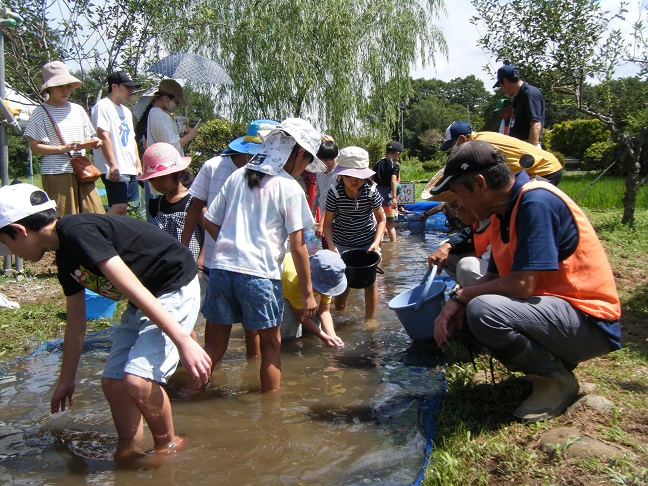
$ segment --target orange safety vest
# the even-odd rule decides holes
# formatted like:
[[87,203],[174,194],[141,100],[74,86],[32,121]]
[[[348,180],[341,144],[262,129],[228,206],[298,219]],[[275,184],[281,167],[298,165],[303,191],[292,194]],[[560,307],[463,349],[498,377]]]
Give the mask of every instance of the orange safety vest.
[[543,189],[553,193],[566,203],[574,218],[579,236],[577,246],[572,254],[560,263],[558,271],[539,271],[533,296],[554,296],[565,300],[578,309],[587,314],[603,320],[615,321],[619,319],[621,314],[620,303],[612,270],[603,248],[590,222],[580,208],[566,195],[549,183],[533,180],[523,185],[512,212],[510,224],[510,243],[504,243],[501,238],[500,221],[495,215],[491,217],[490,231],[492,254],[500,276],[510,275],[517,243],[517,237],[515,229],[516,216],[522,195],[529,190]]
[[473,234],[473,242],[475,250],[475,253],[478,257],[484,254],[487,250],[490,243],[490,232],[491,230],[490,225],[480,233],[476,231],[479,225],[479,221],[472,224]]

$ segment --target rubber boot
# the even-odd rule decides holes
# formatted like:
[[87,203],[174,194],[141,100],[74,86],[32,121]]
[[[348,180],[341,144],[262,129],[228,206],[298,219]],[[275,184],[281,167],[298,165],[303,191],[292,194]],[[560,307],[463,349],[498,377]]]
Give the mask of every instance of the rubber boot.
[[513,412],[514,416],[522,420],[532,422],[549,419],[559,415],[571,404],[579,390],[579,384],[573,373],[566,368],[562,360],[541,345],[520,333],[515,342],[493,353],[506,367],[513,371],[520,371],[529,375],[533,383],[533,393]]

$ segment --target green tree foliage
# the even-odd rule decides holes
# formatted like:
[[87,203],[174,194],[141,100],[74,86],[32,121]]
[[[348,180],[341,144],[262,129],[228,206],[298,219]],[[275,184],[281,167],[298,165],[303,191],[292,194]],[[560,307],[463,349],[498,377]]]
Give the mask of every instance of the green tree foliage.
[[471,75],[465,78],[456,78],[448,82],[432,79],[413,79],[412,84],[412,93],[407,107],[404,114],[404,140],[409,154],[428,161],[434,157],[441,143],[436,143],[439,133],[443,135],[448,126],[454,121],[468,121],[469,117],[471,125],[475,130],[481,130],[484,125],[484,120],[479,114],[485,105],[488,95],[483,83]]
[[[398,108],[409,89],[409,70],[419,62],[433,61],[437,53],[446,54],[446,45],[440,30],[432,24],[432,19],[443,6],[442,0],[322,0],[318,2],[299,0],[216,2],[204,0],[192,2],[191,16],[194,29],[191,34],[179,38],[177,30],[168,33],[186,49],[198,51],[222,63],[235,83],[229,93],[235,119],[267,118],[282,119],[288,116],[301,116],[317,120],[326,130],[336,133],[351,133],[358,130],[358,122],[373,114],[385,133],[390,133],[398,119]],[[376,113],[369,108],[371,98],[381,100],[381,111]]]
[[[485,33],[477,42],[483,49],[496,55],[498,59],[509,59],[520,68],[523,77],[543,90],[546,98],[567,93],[566,103],[572,103],[579,111],[603,121],[610,132],[611,141],[618,144],[625,153],[626,190],[623,199],[622,224],[633,225],[637,188],[647,180],[640,181],[642,153],[648,131],[648,125],[637,124],[633,126],[626,122],[631,116],[633,120],[648,120],[648,116],[633,116],[629,112],[622,113],[614,107],[619,103],[612,94],[612,77],[621,65],[631,61],[641,69],[648,65],[644,33],[648,9],[644,9],[640,18],[634,24],[633,38],[629,43],[619,29],[610,29],[611,21],[625,22],[628,13],[626,1],[621,1],[616,12],[605,11],[600,2],[588,0],[512,0],[500,2],[485,0],[471,0],[479,14],[471,20]],[[586,82],[589,78],[601,80],[601,91],[595,99],[588,99],[586,95]],[[636,92],[631,95],[640,98]]]
[[592,144],[602,142],[608,142],[610,137],[610,133],[603,122],[597,119],[592,120],[579,119],[554,125],[551,136],[551,149],[561,152],[567,156],[574,157],[581,159],[586,151]]
[[3,2],[9,9],[23,17],[23,22],[14,27],[7,27],[3,28],[5,45],[5,63],[8,68],[5,72],[6,79],[12,87],[24,93],[29,97],[35,100],[40,99],[39,91],[42,84],[41,71],[41,66],[51,60],[58,60],[65,59],[65,51],[61,46],[61,39],[58,32],[49,26],[48,2],[41,0],[4,0]]
[[[27,140],[23,137],[10,132],[7,137],[8,141],[8,173],[9,181],[21,177],[29,177],[28,145]],[[33,155],[33,173],[38,173],[40,170],[40,156]]]
[[[582,157],[580,166],[582,170],[591,171],[602,171],[612,164],[619,152],[617,144],[606,141],[602,142],[598,142],[591,145],[586,149]],[[622,165],[618,161],[608,173],[618,175],[621,173]]]

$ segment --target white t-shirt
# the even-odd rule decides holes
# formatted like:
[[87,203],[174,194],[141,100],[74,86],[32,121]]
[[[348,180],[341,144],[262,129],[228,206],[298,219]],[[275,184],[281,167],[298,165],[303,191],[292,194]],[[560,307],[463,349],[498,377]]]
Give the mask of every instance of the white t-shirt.
[[[189,188],[189,193],[195,198],[205,201],[207,209],[210,207],[212,202],[218,194],[228,178],[237,170],[237,168],[229,155],[221,155],[208,160],[203,165]],[[215,242],[209,233],[205,232],[205,237],[203,245],[204,251],[204,256],[203,267],[212,268],[212,264]]]
[[241,168],[232,174],[210,206],[205,216],[208,220],[221,227],[216,243],[212,268],[236,272],[276,280],[281,278],[281,267],[286,251],[286,242],[290,233],[307,228],[314,223],[304,192],[296,181],[286,172],[282,170],[275,176],[266,175],[262,180],[261,187],[250,189],[244,175],[246,168]]
[[[68,103],[63,107],[58,107],[47,105],[47,110],[56,122],[64,141],[60,141],[50,119],[42,106],[36,107],[30,116],[23,135],[45,144],[55,146],[76,142],[82,142],[95,136],[96,132],[86,112],[79,104]],[[67,153],[44,155],[41,162],[41,173],[46,175],[68,173],[73,172],[69,157]],[[79,153],[85,154],[85,150],[80,150]]]
[[159,107],[152,107],[148,114],[147,129],[147,146],[160,142],[165,142],[174,146],[183,157],[184,155],[183,149],[180,143],[180,139],[176,123],[169,114]]
[[313,207],[314,209],[318,207],[320,208],[320,214],[323,219],[326,206],[326,201],[329,188],[330,189],[331,185],[337,183],[337,175],[332,172],[326,173],[316,173],[316,196]]
[[[123,105],[117,105],[108,98],[101,98],[92,109],[91,116],[92,122],[97,130],[100,129],[109,132],[113,150],[120,174],[127,175],[136,175],[136,146],[134,134],[133,118],[130,110]],[[105,175],[108,171],[109,166],[101,148],[93,149],[94,163]]]

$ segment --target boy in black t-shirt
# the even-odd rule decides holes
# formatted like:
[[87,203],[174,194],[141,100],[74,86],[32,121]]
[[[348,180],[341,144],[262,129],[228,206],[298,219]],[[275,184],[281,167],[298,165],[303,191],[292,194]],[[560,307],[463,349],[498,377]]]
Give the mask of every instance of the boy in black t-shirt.
[[143,221],[124,216],[108,216],[92,214],[76,214],[58,219],[55,203],[40,189],[29,184],[17,184],[0,188],[0,242],[16,255],[34,262],[39,261],[46,251],[55,251],[59,278],[66,297],[67,321],[60,378],[51,401],[51,413],[66,409],[66,401],[72,407],[76,372],[83,345],[86,326],[85,287],[114,300],[126,298],[129,302],[114,333],[113,345],[102,376],[102,388],[109,403],[119,439],[115,460],[134,459],[142,454],[139,444],[143,437],[143,417],[152,432],[156,453],[174,453],[184,441],[175,434],[169,398],[160,384],[164,384],[175,369],[180,358],[191,376],[199,382],[207,383],[211,373],[211,359],[190,336],[199,308],[199,285],[196,277],[197,267],[189,250],[173,237]]
[[403,150],[403,145],[397,141],[390,141],[386,147],[386,156],[375,163],[373,169],[375,173],[373,180],[377,185],[378,191],[383,198],[383,208],[386,218],[386,232],[391,242],[396,241],[396,232],[394,226],[394,222],[398,216],[398,206],[397,202],[398,194],[397,186],[400,179],[400,168],[399,163],[400,155]]

